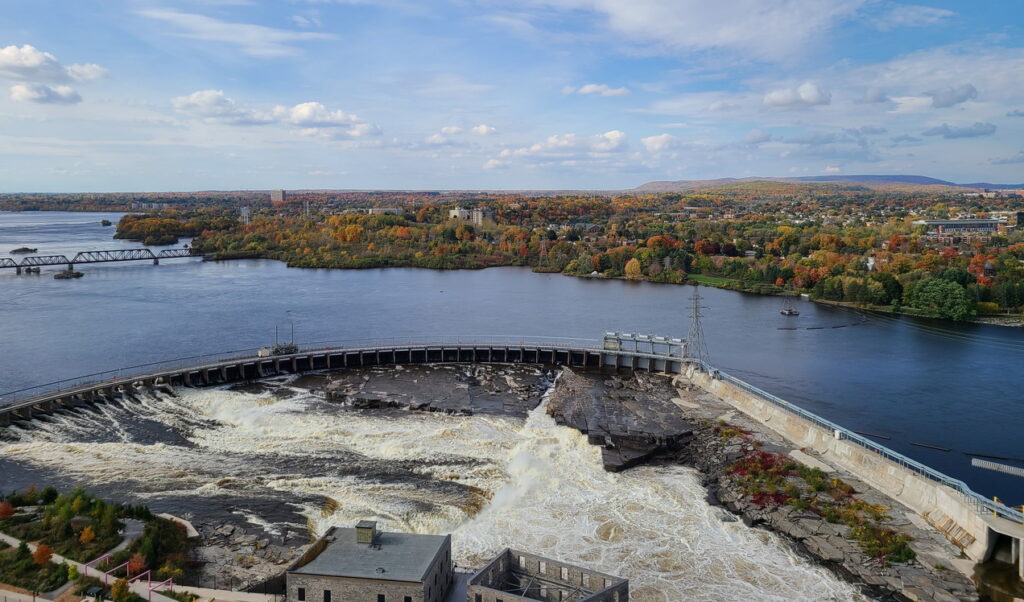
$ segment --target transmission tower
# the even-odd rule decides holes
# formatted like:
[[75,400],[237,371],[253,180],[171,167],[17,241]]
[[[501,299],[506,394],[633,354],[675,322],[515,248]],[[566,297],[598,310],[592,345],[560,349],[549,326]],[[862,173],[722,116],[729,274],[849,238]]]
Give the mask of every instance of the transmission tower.
[[686,355],[691,358],[697,359],[701,361],[707,366],[709,357],[701,323],[701,298],[698,288],[692,297],[691,320],[686,339]]

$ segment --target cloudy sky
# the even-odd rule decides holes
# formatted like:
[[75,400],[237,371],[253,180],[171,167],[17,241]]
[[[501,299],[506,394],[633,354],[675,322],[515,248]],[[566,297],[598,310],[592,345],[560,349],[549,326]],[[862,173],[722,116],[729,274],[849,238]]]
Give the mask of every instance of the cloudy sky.
[[453,189],[629,188],[654,179],[877,173],[925,175],[962,182],[1024,180],[1024,16],[1020,0],[898,2],[891,0],[144,0],[6,1],[0,28],[0,191],[109,191],[304,188]]

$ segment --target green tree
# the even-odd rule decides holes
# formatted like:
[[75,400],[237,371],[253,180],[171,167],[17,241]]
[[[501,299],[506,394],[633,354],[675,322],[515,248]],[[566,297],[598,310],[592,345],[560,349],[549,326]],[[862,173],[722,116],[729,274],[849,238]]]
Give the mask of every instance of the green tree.
[[967,319],[975,315],[974,304],[965,289],[957,283],[937,278],[925,278],[913,284],[905,295],[905,300],[909,306],[922,310],[935,317],[946,318],[959,321]]

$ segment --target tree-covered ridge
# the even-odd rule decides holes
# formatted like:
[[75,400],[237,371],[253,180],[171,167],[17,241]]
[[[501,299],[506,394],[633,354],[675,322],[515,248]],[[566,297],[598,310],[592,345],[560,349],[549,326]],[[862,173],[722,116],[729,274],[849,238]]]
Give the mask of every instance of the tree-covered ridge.
[[[515,265],[574,275],[679,283],[689,280],[762,293],[808,293],[817,298],[960,320],[979,314],[1019,312],[1024,300],[1024,233],[1011,231],[954,241],[927,236],[925,226],[913,223],[922,218],[964,215],[983,216],[994,210],[1017,209],[1019,198],[976,199],[936,192],[882,192],[854,187],[804,187],[775,195],[751,183],[722,191],[706,190],[690,194],[569,195],[537,197],[510,194],[455,202],[444,199],[399,199],[377,196],[363,209],[333,209],[326,204],[309,203],[310,215],[304,213],[305,202],[253,209],[250,224],[242,224],[231,210],[168,211],[142,216],[126,216],[119,226],[120,233],[195,235],[194,249],[221,258],[260,257],[279,259],[295,267],[356,268],[400,266],[447,269]],[[482,223],[449,218],[450,209],[474,206],[491,212]],[[367,211],[388,205],[388,213]]]

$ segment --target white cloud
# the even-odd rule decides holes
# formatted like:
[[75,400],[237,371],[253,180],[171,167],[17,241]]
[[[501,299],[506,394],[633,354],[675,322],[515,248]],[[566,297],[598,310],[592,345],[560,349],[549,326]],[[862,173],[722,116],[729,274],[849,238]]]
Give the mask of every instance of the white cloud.
[[493,158],[486,161],[483,166],[484,169],[492,170],[495,169],[502,169],[507,167],[507,163],[498,159],[493,159]]
[[744,137],[743,142],[752,145],[756,145],[772,141],[772,137],[770,133],[762,129],[753,129]]
[[267,113],[238,105],[221,90],[201,90],[188,95],[171,99],[171,104],[177,112],[199,118],[208,122],[239,126],[263,125],[277,123],[298,127],[301,135],[331,139],[346,139],[380,134],[379,127],[361,119],[356,115],[340,110],[330,110],[319,102],[306,102],[289,107],[277,106]]
[[170,24],[182,32],[177,35],[192,39],[225,43],[237,46],[246,54],[259,57],[269,57],[294,55],[300,52],[289,44],[302,41],[330,39],[336,37],[329,34],[309,32],[300,32],[273,28],[260,25],[228,22],[197,14],[181,12],[169,9],[145,9],[137,12],[143,16]]
[[562,0],[532,0],[533,4],[571,11],[590,11],[600,16],[607,28],[631,41],[673,53],[688,53],[694,51],[725,51],[756,60],[778,61],[796,57],[809,46],[818,42],[840,21],[854,16],[865,0],[778,0],[771,2],[760,0],[732,0],[728,2],[709,2],[705,0]]
[[821,88],[816,84],[811,82],[806,82],[797,87],[774,90],[765,95],[763,101],[768,106],[780,108],[797,108],[831,104],[831,93]]
[[884,13],[874,19],[874,24],[877,29],[887,31],[900,27],[922,27],[938,25],[957,14],[949,10],[919,5],[895,4]]
[[[586,84],[574,90],[576,94],[587,95],[595,94],[604,97],[611,97],[615,96],[628,95],[630,92],[626,87],[612,88],[604,84]],[[568,90],[573,91],[571,87]]]
[[0,48],[0,76],[16,80],[29,81],[62,82],[72,81],[85,82],[100,78],[107,74],[107,70],[97,64],[75,64],[64,67],[52,53],[42,51],[31,45],[26,44],[20,47],[12,45]]
[[492,126],[485,124],[480,124],[469,129],[474,134],[483,136],[492,134],[496,132],[496,128]]
[[951,126],[945,123],[922,132],[924,136],[941,136],[946,139],[965,138],[984,136],[994,134],[996,130],[996,126],[990,123],[977,122],[971,125],[959,127],[955,126]]
[[446,126],[441,128],[440,133],[444,135],[452,135],[457,134],[462,132],[462,128],[458,126]]
[[250,109],[239,106],[221,90],[201,90],[188,95],[171,99],[171,103],[175,111],[211,122],[223,123],[230,125],[261,125],[271,123],[275,120],[272,115],[259,113]]
[[884,90],[880,88],[872,86],[867,88],[862,96],[856,101],[860,103],[872,104],[888,102],[890,100]]
[[676,148],[680,145],[680,139],[670,134],[663,133],[663,134],[642,138],[640,141],[647,151],[654,153],[662,152]]
[[43,84],[27,84],[23,83],[11,86],[10,95],[12,100],[23,102],[31,102],[43,104],[76,104],[82,101],[81,96],[71,87],[60,85],[53,87]]
[[450,140],[444,135],[439,133],[440,134],[434,134],[429,136],[424,139],[424,142],[429,145],[436,146],[441,146],[449,144]]
[[505,149],[499,155],[504,158],[517,157],[528,157],[565,160],[574,158],[601,155],[625,150],[627,146],[627,137],[625,133],[617,130],[612,130],[599,135],[589,136],[582,136],[575,134],[559,134],[550,136],[544,140],[529,146],[516,149]]
[[938,108],[943,108],[953,106],[967,101],[977,97],[977,89],[971,84],[966,84],[956,87],[948,87],[925,92],[926,95],[932,97],[932,106]]
[[828,174],[832,174],[839,173],[841,172],[841,168],[838,166],[828,165],[827,167],[826,165],[824,172]]

